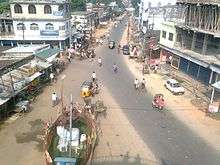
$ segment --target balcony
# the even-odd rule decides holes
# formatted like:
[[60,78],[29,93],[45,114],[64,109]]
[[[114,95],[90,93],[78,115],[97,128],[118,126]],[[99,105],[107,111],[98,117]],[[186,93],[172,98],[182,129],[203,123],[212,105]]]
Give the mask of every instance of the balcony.
[[68,0],[9,0],[10,3],[51,3],[55,4],[58,3],[56,4],[70,3],[70,1]]
[[177,3],[189,3],[196,4],[200,3],[201,4],[214,4],[212,5],[216,4],[220,4],[220,0],[177,0]]

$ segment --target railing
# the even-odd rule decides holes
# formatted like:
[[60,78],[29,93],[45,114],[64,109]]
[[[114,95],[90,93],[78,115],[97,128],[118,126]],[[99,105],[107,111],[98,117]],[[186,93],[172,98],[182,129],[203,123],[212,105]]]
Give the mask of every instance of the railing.
[[22,3],[20,2],[27,3],[68,3],[71,1],[67,0],[9,0],[10,3]]
[[177,0],[177,3],[197,3],[210,4],[220,4],[220,0]]

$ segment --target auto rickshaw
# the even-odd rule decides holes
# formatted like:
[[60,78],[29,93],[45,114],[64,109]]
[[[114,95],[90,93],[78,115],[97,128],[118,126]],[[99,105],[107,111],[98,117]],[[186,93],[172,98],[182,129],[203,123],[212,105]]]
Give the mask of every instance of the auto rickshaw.
[[142,72],[143,76],[145,74],[149,74],[150,73],[149,66],[147,64],[143,64]]
[[84,81],[81,87],[81,97],[85,98],[86,97],[94,96],[94,95],[99,93],[99,91],[98,84],[95,82],[88,81]]
[[93,87],[92,82],[88,81],[84,81],[81,87],[81,97],[85,98],[86,97],[90,97],[92,94],[92,85]]
[[155,108],[157,108],[161,110],[163,109],[165,104],[164,103],[164,98],[163,94],[156,94],[153,99],[152,103],[152,107]]
[[108,45],[110,49],[114,49],[115,47],[115,42],[113,41],[109,41]]

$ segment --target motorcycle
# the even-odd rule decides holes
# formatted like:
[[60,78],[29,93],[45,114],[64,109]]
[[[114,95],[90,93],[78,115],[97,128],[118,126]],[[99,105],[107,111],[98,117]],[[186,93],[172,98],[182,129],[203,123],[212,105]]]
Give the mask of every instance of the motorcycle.
[[117,73],[118,72],[118,68],[116,67],[113,68],[114,73]]

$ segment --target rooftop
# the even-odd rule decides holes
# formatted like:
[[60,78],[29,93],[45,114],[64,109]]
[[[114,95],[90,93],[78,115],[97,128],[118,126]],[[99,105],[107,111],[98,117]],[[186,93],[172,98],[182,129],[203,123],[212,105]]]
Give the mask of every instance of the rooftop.
[[59,3],[60,4],[64,3],[68,3],[71,1],[69,0],[9,0],[10,3],[49,3],[54,4]]
[[14,54],[25,53],[32,53],[32,54],[36,52],[37,51],[39,51],[45,48],[49,47],[48,43],[47,45],[22,45],[9,49],[5,51],[2,52],[6,54],[11,54],[16,53]]
[[197,3],[204,4],[211,4],[215,5],[220,4],[220,0],[177,0],[177,3],[186,3],[199,4]]
[[75,12],[71,12],[71,15],[86,15],[93,14],[95,12],[82,11],[77,11]]

